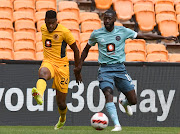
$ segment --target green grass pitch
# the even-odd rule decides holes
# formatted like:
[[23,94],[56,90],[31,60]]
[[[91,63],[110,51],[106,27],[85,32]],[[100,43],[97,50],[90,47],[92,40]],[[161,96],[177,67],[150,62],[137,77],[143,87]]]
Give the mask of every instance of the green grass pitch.
[[124,129],[120,132],[111,132],[111,129],[114,128],[110,126],[105,129],[101,131],[98,131],[89,126],[66,126],[61,130],[56,130],[58,131],[53,130],[53,126],[0,126],[0,134],[110,134],[114,133],[127,134],[180,134],[180,126],[179,128],[177,127],[121,127]]

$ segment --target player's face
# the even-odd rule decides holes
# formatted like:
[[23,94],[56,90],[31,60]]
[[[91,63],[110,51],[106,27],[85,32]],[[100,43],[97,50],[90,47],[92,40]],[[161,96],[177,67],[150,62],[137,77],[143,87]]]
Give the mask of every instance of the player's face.
[[111,13],[105,13],[104,16],[104,24],[105,28],[109,31],[112,31],[114,27],[114,23],[116,20],[115,16]]
[[57,19],[56,18],[52,19],[50,19],[46,18],[45,20],[46,26],[49,32],[50,33],[51,33],[56,29],[57,23]]

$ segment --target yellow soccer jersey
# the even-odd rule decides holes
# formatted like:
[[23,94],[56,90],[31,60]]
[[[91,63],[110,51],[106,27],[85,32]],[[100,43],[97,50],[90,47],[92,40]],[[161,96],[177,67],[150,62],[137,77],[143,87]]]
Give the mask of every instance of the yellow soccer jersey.
[[75,41],[74,37],[73,36],[69,30],[67,28],[60,24],[58,24],[57,28],[51,33],[49,33],[47,29],[46,24],[43,24],[41,28],[42,36],[43,48],[44,60],[48,60],[52,62],[63,64],[67,64],[68,63],[68,59],[66,55],[66,48],[67,44],[70,45],[72,45]]

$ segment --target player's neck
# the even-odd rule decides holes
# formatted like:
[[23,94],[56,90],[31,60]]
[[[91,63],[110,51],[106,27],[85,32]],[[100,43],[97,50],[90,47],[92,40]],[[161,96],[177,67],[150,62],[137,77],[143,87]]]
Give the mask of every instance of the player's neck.
[[114,26],[112,27],[107,29],[107,28],[105,29],[109,32],[112,32],[114,30]]

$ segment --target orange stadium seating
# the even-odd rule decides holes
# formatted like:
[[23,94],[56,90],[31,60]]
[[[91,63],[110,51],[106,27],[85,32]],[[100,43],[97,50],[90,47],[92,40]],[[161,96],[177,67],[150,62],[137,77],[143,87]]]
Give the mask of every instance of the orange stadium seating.
[[169,62],[180,62],[180,54],[178,53],[172,53],[174,54],[169,54]]
[[25,11],[30,13],[34,15],[35,11],[35,5],[33,1],[14,1],[14,11]]
[[82,22],[81,25],[81,31],[84,32],[92,32],[93,30],[101,28],[101,24],[98,23],[93,21],[92,22],[84,21],[86,22]]
[[10,33],[6,31],[0,31],[0,41],[4,41],[8,42],[12,44],[13,42],[13,35]]
[[4,11],[0,11],[0,20],[8,20],[13,21],[12,13],[10,12]]
[[110,8],[112,4],[112,0],[95,0],[95,2],[96,8],[101,9],[109,9]]
[[28,41],[34,43],[35,43],[35,39],[34,35],[30,32],[18,31],[19,32],[14,32],[14,41]]
[[13,21],[22,20],[29,20],[35,22],[35,19],[34,14],[28,12],[22,11],[17,11],[13,12]]
[[52,10],[57,11],[56,4],[55,2],[51,1],[37,1],[36,4],[36,11],[39,11],[37,12],[42,11]]
[[43,50],[43,43],[41,42],[37,42],[36,45],[36,52],[42,52]]
[[42,33],[41,32],[37,32],[36,35],[36,42],[41,42],[42,40]]
[[101,24],[101,21],[98,14],[97,13],[89,12],[81,12],[80,15],[80,20],[81,22],[88,21],[92,21],[97,22]]
[[59,23],[63,21],[73,21],[77,23],[79,23],[79,18],[72,12],[59,12],[57,15],[57,19]]
[[3,31],[9,32],[12,36],[14,31],[13,25],[11,20],[0,20],[0,30]]
[[18,41],[14,42],[14,52],[21,51],[30,51],[35,52],[35,44],[31,43],[33,42],[21,41]]
[[118,19],[126,21],[127,20],[131,19],[133,14],[134,14],[133,9],[133,4],[131,0],[116,0],[118,1],[114,2],[114,10],[116,11]]
[[127,53],[126,56],[126,61],[129,62],[139,61],[140,62],[145,62],[146,60],[146,56],[142,53]]
[[40,12],[36,12],[35,14],[36,22],[43,20],[45,20],[45,16],[46,12],[44,11]]
[[160,53],[151,53],[147,55],[147,62],[167,62],[168,60],[167,55]]
[[11,1],[3,0],[1,0],[0,3],[0,11],[4,11],[9,13],[9,15],[10,13],[12,18],[13,9],[13,5]]
[[44,56],[43,57],[43,52],[37,52],[36,55],[36,60],[43,60]]
[[15,59],[13,57],[13,52],[12,51],[0,50],[0,59],[11,60]]
[[16,51],[18,52],[14,52],[14,60],[35,60],[36,59],[35,56],[35,52],[29,51]]

